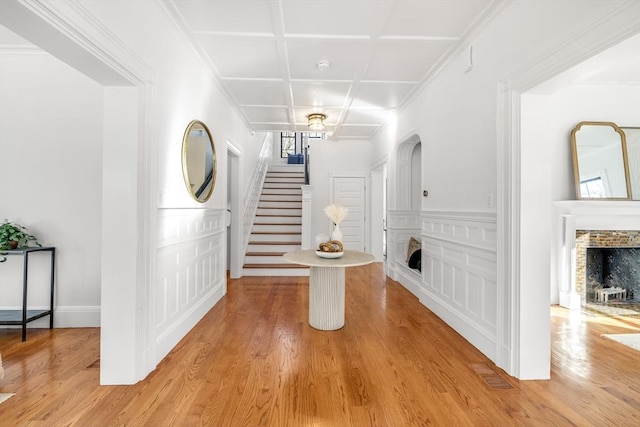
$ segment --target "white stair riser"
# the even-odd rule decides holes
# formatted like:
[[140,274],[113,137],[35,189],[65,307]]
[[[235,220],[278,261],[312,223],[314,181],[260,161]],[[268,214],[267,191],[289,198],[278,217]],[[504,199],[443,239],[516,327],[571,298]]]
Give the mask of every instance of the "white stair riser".
[[253,229],[252,227],[252,232],[271,232],[275,233],[278,232],[297,233],[301,233],[302,229],[301,225],[295,224],[288,225],[272,224],[267,225],[259,224],[254,224]]
[[304,173],[302,172],[291,173],[289,172],[268,172],[266,175],[266,179],[272,178],[274,177],[283,178],[304,179]]
[[275,196],[277,197],[283,195],[289,195],[296,196],[302,198],[302,193],[300,189],[278,188],[268,188],[263,190],[261,196],[262,197],[269,195],[270,196]]
[[263,187],[263,191],[266,190],[270,191],[272,189],[283,188],[292,189],[296,189],[300,192],[300,185],[302,185],[298,183],[276,182],[274,183],[264,183]]
[[304,178],[300,178],[280,177],[265,177],[265,184],[276,183],[294,183],[300,185],[300,184],[304,184]]
[[262,256],[252,255],[245,257],[245,263],[248,264],[285,264],[287,263],[282,256]]
[[291,208],[302,209],[302,202],[290,201],[260,201],[258,204],[258,208]]
[[302,209],[284,209],[266,208],[262,208],[258,207],[256,214],[261,215],[281,215],[285,216],[298,215],[302,215]]
[[260,197],[260,201],[288,201],[301,203],[302,199],[301,194],[262,194]]
[[288,245],[286,244],[280,245],[276,245],[260,244],[250,243],[247,248],[247,252],[285,252],[296,251],[301,249],[301,244],[292,244]]
[[253,242],[301,242],[301,234],[256,234],[252,233],[250,239]]
[[302,164],[288,164],[284,163],[286,164],[273,164],[269,166],[268,172],[293,172],[304,173],[304,165]]
[[257,223],[266,223],[270,224],[277,223],[285,223],[290,224],[301,225],[301,217],[295,217],[297,216],[289,217],[284,217],[262,216],[256,216],[255,221]]

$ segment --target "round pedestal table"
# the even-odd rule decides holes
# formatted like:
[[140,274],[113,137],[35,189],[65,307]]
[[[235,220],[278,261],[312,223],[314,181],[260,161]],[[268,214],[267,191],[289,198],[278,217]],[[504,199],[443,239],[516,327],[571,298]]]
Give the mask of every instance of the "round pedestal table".
[[315,250],[301,250],[285,253],[283,257],[287,262],[303,265],[310,267],[309,288],[309,323],[313,328],[326,331],[336,330],[342,328],[345,322],[345,267],[365,265],[371,263],[375,260],[373,255],[362,252],[345,250],[341,258],[327,259],[317,255]]

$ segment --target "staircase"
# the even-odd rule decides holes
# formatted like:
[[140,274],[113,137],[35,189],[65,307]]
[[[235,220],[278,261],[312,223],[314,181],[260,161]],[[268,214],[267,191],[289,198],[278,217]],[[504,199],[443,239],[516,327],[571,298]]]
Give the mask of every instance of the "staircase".
[[266,175],[251,233],[243,268],[243,276],[309,276],[309,268],[284,261],[282,257],[284,253],[301,249],[302,221],[302,193],[300,187],[304,182],[304,174],[303,165],[272,165]]

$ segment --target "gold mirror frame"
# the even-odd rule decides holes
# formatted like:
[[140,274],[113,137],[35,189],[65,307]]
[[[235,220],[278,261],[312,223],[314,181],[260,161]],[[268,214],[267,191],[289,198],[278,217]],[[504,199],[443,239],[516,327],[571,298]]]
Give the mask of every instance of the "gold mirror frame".
[[183,136],[182,147],[182,168],[184,181],[188,192],[194,200],[201,203],[206,202],[212,195],[216,180],[217,170],[217,157],[214,142],[208,127],[201,121],[197,120],[193,120],[188,125]]
[[[615,123],[609,122],[594,122],[586,121],[578,123],[571,133],[571,137],[576,198],[579,200],[627,200],[631,199],[631,189],[628,166],[625,134]],[[585,156],[579,156],[580,144],[577,140],[579,137],[578,132],[584,127],[593,126],[610,127],[619,136],[620,148],[619,159],[616,149],[614,162],[619,164],[611,164],[605,165],[604,161],[597,165],[591,165],[588,169],[585,165]],[[584,197],[581,190],[583,184],[592,179],[589,175],[585,176],[581,176],[581,161],[583,165],[582,169],[604,171],[604,174],[597,177],[600,181],[605,181],[602,186],[604,191],[611,191],[611,193],[602,197]],[[624,180],[624,195],[620,186],[618,190],[611,190],[607,172],[610,172],[612,182],[616,180],[615,175],[619,175],[617,181]],[[607,150],[606,145],[601,150]],[[612,169],[610,166],[616,166]],[[593,157],[597,159],[600,157]]]
[[627,152],[627,163],[629,174],[631,190],[631,200],[640,200],[640,127],[632,127],[620,126],[620,128],[624,133]]

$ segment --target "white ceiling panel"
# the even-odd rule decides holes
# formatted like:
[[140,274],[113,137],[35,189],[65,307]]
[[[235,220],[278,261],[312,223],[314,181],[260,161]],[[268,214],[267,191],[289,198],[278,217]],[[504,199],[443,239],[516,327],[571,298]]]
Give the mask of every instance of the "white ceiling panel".
[[361,83],[358,88],[353,100],[352,107],[362,107],[369,108],[383,105],[389,108],[398,108],[411,91],[417,88],[417,84],[381,83]]
[[294,106],[330,107],[342,107],[346,101],[349,90],[351,86],[350,83],[335,82],[317,81],[310,82],[304,81],[293,81],[291,85],[293,93]]
[[259,105],[270,106],[286,106],[284,94],[283,85],[281,81],[267,81],[245,80],[240,79],[238,80],[224,80],[224,83],[239,105],[255,106]]
[[[354,80],[357,71],[364,61],[364,54],[367,44],[363,41],[357,41],[304,39],[286,40],[291,79],[339,80]],[[321,61],[329,61],[328,70],[320,71],[316,65]]]
[[442,56],[446,50],[452,46],[452,42],[412,42],[387,42],[378,44],[364,76],[363,80],[404,81],[420,81],[427,72]]
[[322,0],[322,1],[298,0],[294,1],[285,1],[281,3],[284,20],[284,28],[285,34],[305,34],[347,36],[361,36],[368,37],[375,27],[382,1]]
[[[283,132],[294,131],[293,127],[289,124],[259,123],[255,123],[252,127],[253,130],[260,132]],[[303,130],[307,132],[307,129]]]
[[271,7],[269,0],[172,0],[193,32],[198,32],[202,31],[220,33],[226,32],[233,33],[275,33],[270,16]]
[[281,74],[277,51],[276,39],[261,39],[221,37],[206,35],[201,35],[196,38],[203,46],[209,58],[217,58],[215,65],[221,77],[280,78]]
[[363,124],[374,125],[383,125],[393,113],[392,111],[384,109],[364,109],[350,108],[343,121],[342,125],[359,125]]
[[[447,59],[446,55],[456,47],[469,42],[464,35],[483,22],[493,9],[500,6],[500,1],[484,0],[163,0],[198,52],[211,64],[213,73],[233,101],[250,128],[256,131],[307,131],[306,116],[314,111],[327,115],[325,131],[333,133],[333,138],[370,138],[385,122]],[[316,66],[321,59],[329,62],[329,68],[321,72]]]
[[290,122],[287,109],[283,107],[272,107],[268,108],[264,107],[252,107],[248,106],[243,108],[243,110],[250,122],[255,123],[255,122],[264,123],[288,123]]
[[489,4],[490,0],[431,0],[427,1],[396,1],[390,14],[388,23],[383,32],[382,37],[397,36],[422,37],[451,37],[456,38],[460,37],[470,24],[483,10]]

